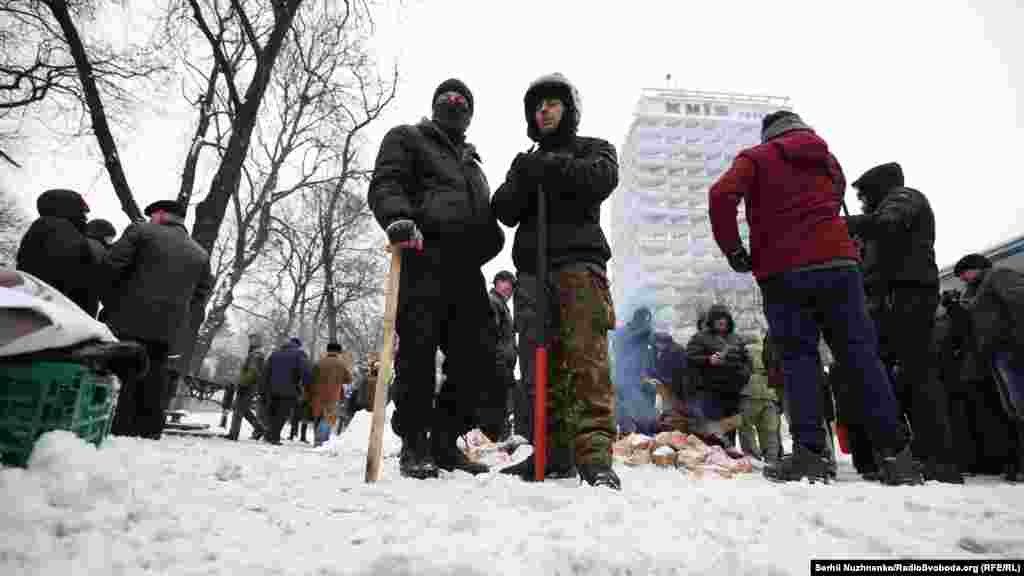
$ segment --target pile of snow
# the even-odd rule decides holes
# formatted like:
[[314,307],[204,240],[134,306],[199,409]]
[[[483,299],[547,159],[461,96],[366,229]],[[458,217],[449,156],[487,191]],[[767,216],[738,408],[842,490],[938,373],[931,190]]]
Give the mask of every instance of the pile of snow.
[[[281,446],[209,437],[167,435],[160,441],[111,437],[97,449],[62,431],[42,436],[27,469],[0,469],[0,574],[34,575],[69,574],[127,575],[144,574],[315,574],[319,575],[430,574],[808,574],[809,558],[890,557],[1024,557],[1024,511],[1019,504],[1023,488],[988,478],[970,478],[966,487],[931,483],[918,487],[887,487],[858,480],[846,459],[840,462],[840,482],[830,485],[770,484],[757,474],[739,474],[730,481],[700,480],[659,466],[616,467],[623,480],[623,492],[582,486],[575,479],[533,484],[495,473],[475,477],[459,472],[424,481],[401,478],[397,468],[398,441],[387,429],[381,482],[369,486],[363,482],[370,414],[360,413],[343,436],[318,449],[287,441]],[[219,413],[193,415],[216,426]]]

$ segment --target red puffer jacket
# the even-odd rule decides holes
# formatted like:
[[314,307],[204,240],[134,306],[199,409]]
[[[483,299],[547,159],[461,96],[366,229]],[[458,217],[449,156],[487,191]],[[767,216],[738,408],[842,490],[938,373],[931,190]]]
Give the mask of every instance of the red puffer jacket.
[[722,251],[727,254],[739,247],[740,239],[736,218],[738,202],[743,199],[750,230],[750,249],[754,275],[759,280],[784,272],[837,259],[859,260],[859,254],[839,213],[845,182],[839,163],[829,151],[826,142],[809,130],[796,130],[741,152],[731,167],[711,188],[709,194],[710,215],[714,237]]

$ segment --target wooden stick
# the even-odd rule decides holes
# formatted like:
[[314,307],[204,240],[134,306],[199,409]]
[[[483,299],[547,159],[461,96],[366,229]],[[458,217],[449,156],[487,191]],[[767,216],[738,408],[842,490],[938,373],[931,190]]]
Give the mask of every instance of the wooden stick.
[[374,389],[373,414],[368,447],[365,482],[372,483],[379,479],[381,466],[387,397],[387,387],[393,372],[393,348],[401,267],[401,248],[388,246],[388,250],[391,254],[391,264],[385,287],[385,312],[383,322],[383,341],[379,356],[380,366]]

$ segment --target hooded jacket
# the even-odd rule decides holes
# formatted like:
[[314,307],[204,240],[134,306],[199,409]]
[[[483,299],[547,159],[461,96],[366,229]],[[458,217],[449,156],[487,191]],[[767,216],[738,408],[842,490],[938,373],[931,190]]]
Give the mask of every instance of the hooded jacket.
[[438,247],[450,249],[452,254],[466,254],[471,266],[478,267],[492,259],[500,252],[504,244],[504,234],[491,212],[489,186],[480,165],[481,158],[471,144],[453,141],[434,121],[425,119],[417,125],[401,125],[390,130],[384,137],[380,147],[368,193],[368,203],[379,225],[385,229],[396,220],[412,219],[424,235],[424,249],[429,250]]
[[905,187],[902,169],[898,163],[888,163],[870,169],[852,184],[866,201],[866,214],[849,218],[850,232],[864,241],[864,257],[863,266],[866,286],[873,295],[876,288],[895,283],[908,283],[926,285],[938,285],[938,270],[935,259],[934,246],[936,232],[934,214],[927,199],[920,191]]
[[741,244],[736,217],[738,204],[742,199],[750,231],[750,250],[753,274],[759,281],[783,272],[847,262],[853,266],[859,259],[859,254],[839,213],[845,189],[845,180],[839,163],[829,150],[826,142],[809,129],[789,129],[774,137],[769,133],[765,143],[742,151],[729,169],[709,190],[710,219],[715,240],[725,255],[735,251]]
[[[686,350],[688,362],[695,372],[697,378],[696,387],[701,389],[714,391],[728,395],[738,395],[750,378],[752,367],[751,358],[741,338],[734,333],[735,324],[731,315],[726,307],[721,305],[714,305],[709,309],[702,330],[691,338]],[[714,327],[718,320],[725,318],[729,327],[724,335],[716,333]],[[725,361],[716,367],[709,362],[714,353],[722,353]]]
[[37,199],[39,218],[34,221],[22,239],[16,257],[16,267],[37,277],[61,292],[91,316],[96,316],[98,305],[94,292],[96,278],[95,269],[96,261],[85,234],[87,205],[79,194],[70,190],[47,190]]
[[[605,140],[578,136],[577,132],[581,116],[581,100],[575,87],[561,74],[544,75],[532,83],[523,97],[528,136],[538,144],[538,153],[551,155],[557,162],[557,171],[546,173],[541,183],[547,199],[547,231],[549,267],[553,269],[577,263],[591,264],[603,270],[611,256],[610,247],[600,225],[600,208],[618,184],[618,162],[615,148]],[[499,221],[509,227],[517,227],[512,252],[514,265],[521,274],[535,275],[537,264],[537,187],[528,180],[522,163],[515,161],[490,202]],[[557,131],[549,136],[541,136],[534,122],[534,112],[540,96],[558,94],[565,108]]]

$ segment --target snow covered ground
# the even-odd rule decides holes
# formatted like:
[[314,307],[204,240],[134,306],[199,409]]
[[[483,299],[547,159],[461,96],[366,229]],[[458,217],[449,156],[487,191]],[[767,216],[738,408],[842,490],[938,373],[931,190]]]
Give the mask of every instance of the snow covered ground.
[[[920,557],[1024,558],[1024,487],[1005,484],[994,478],[970,478],[966,486],[885,487],[858,480],[847,460],[841,463],[841,481],[830,486],[801,484],[774,485],[753,474],[730,479],[692,480],[678,471],[653,467],[618,468],[625,489],[621,493],[581,486],[573,480],[530,485],[495,473],[475,478],[462,473],[444,474],[439,480],[417,481],[400,478],[397,467],[398,440],[387,432],[382,480],[373,486],[362,483],[370,415],[361,412],[344,435],[319,450],[289,442],[277,447],[250,441],[234,443],[215,437],[167,436],[159,442],[110,437],[99,450],[62,431],[42,437],[27,470],[6,468],[0,471],[0,575],[130,575],[141,574],[222,575],[344,574],[445,575],[526,574],[756,574],[760,575],[809,574],[809,558]],[[219,413],[193,415],[193,419],[217,425]]]

